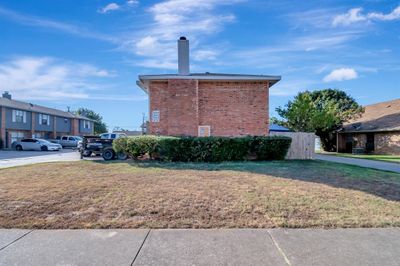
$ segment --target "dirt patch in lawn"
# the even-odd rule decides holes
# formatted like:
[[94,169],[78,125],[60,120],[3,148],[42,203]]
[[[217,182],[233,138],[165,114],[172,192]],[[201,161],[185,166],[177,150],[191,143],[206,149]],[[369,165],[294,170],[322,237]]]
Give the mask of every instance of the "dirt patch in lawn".
[[285,161],[281,162],[248,162],[213,164],[195,164],[125,163],[74,162],[41,164],[0,170],[0,227],[7,228],[207,228],[230,227],[373,227],[400,226],[400,175],[392,173],[346,165],[314,161]]

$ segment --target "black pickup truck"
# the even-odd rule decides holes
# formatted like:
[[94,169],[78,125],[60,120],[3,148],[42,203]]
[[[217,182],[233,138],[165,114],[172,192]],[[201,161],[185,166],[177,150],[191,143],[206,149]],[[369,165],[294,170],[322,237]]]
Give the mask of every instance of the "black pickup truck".
[[106,139],[102,138],[99,136],[84,136],[82,141],[82,145],[80,145],[79,150],[81,157],[82,160],[84,156],[85,157],[89,157],[93,154],[100,155],[102,156],[104,160],[111,160],[116,159],[123,160],[127,159],[127,155],[123,153],[116,153],[113,149],[112,143],[115,139]]

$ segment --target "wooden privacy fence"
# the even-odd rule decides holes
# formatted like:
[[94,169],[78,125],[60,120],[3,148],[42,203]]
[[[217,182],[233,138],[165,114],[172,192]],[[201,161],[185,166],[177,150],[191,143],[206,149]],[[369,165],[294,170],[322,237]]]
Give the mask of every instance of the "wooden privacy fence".
[[313,159],[315,152],[315,133],[295,132],[270,132],[270,135],[275,136],[287,136],[292,138],[292,142],[285,159]]

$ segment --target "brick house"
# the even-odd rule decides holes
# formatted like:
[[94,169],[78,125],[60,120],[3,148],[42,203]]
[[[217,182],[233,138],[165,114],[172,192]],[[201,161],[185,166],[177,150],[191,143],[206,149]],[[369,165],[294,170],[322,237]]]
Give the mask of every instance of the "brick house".
[[12,142],[25,138],[41,138],[46,139],[55,138],[62,135],[88,135],[93,134],[94,125],[91,119],[68,112],[20,101],[13,100],[11,96],[7,91],[0,98],[0,137],[4,142],[4,147],[7,148],[11,147]]
[[269,135],[269,88],[280,80],[281,76],[253,75],[202,73],[189,73],[189,42],[184,36],[178,40],[178,74],[150,75],[140,75],[137,82],[138,86],[144,90],[149,96],[149,108],[150,118],[148,130],[149,134],[180,136],[234,136],[257,135]]
[[337,134],[337,148],[339,152],[351,153],[354,148],[357,148],[369,153],[380,154],[385,154],[400,155],[400,99],[384,102],[371,105],[365,106],[365,111],[361,117],[347,123]]

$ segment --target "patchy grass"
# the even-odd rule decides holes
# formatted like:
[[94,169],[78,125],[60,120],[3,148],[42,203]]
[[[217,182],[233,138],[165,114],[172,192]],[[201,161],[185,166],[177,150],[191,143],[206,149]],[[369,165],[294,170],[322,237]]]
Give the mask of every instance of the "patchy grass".
[[393,173],[347,165],[316,161],[241,162],[214,164],[196,163],[114,162],[110,163],[87,161],[80,162],[48,163],[0,170],[0,227],[7,228],[176,228],[263,227],[373,227],[400,226],[400,175]]
[[372,160],[390,162],[395,163],[399,163],[400,165],[400,156],[398,155],[372,155],[374,154],[368,155],[370,154],[357,155],[346,153],[322,153],[324,154],[337,156],[344,157],[355,158]]

